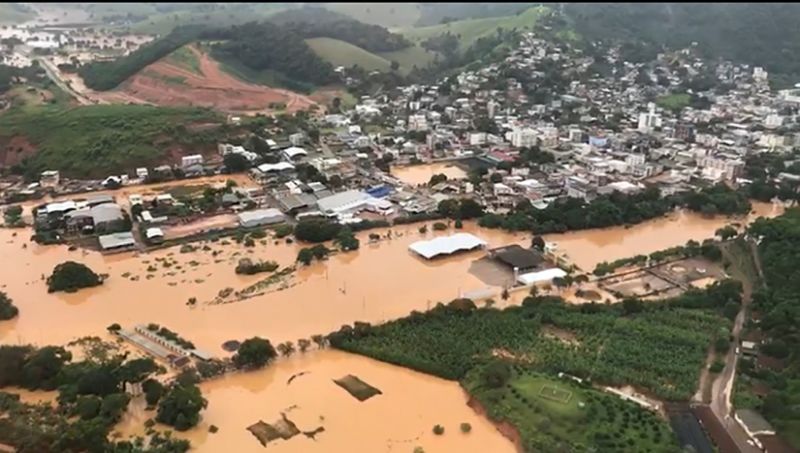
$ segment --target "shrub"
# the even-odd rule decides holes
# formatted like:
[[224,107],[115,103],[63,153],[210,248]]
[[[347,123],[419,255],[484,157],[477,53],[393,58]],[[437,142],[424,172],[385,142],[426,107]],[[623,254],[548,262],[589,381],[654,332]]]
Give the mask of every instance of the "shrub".
[[446,224],[442,222],[437,222],[433,224],[433,230],[438,231],[443,231],[448,229],[447,224]]
[[102,278],[85,265],[72,261],[68,261],[58,265],[54,268],[53,273],[47,278],[48,292],[64,291],[69,292],[74,292],[82,288],[93,287],[103,284]]
[[469,423],[465,422],[464,422],[460,424],[460,429],[462,433],[467,433],[471,432],[471,426]]
[[235,269],[235,274],[252,275],[264,272],[274,272],[279,266],[275,261],[261,261],[254,263],[250,258],[241,258],[239,261]]
[[292,225],[281,225],[277,227],[276,227],[274,231],[277,238],[283,238],[289,235],[291,235],[294,231],[294,229]]
[[18,308],[15,306],[10,298],[8,298],[5,292],[0,291],[0,321],[9,320],[17,316],[19,312]]
[[718,359],[717,359],[710,365],[709,370],[712,373],[718,373],[722,371],[724,369],[725,363]]
[[433,433],[436,435],[443,435],[445,431],[444,427],[438,424],[433,427]]

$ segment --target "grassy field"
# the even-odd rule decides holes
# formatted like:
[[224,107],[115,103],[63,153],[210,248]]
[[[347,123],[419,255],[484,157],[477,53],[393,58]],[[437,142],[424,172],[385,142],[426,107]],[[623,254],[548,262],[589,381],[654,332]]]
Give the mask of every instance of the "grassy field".
[[331,10],[351,17],[359,21],[369,24],[379,25],[388,28],[410,27],[414,25],[420,17],[421,12],[418,3],[326,3],[324,7]]
[[397,61],[400,66],[400,71],[402,74],[406,74],[412,70],[415,65],[421,68],[426,66],[432,62],[436,56],[436,52],[430,52],[417,45],[416,45],[397,51],[380,53],[379,55],[389,61]]
[[253,3],[228,4],[214,11],[181,10],[165,13],[156,12],[148,15],[147,19],[130,26],[131,31],[138,33],[165,35],[177,26],[195,24],[223,27],[240,24],[252,21],[259,21],[288,8],[287,4]]
[[200,68],[200,62],[197,56],[185,45],[167,56],[165,61],[176,66],[186,69],[198,75],[202,75],[202,72]]
[[33,19],[35,15],[19,9],[12,3],[0,3],[0,23],[7,24],[15,24]]
[[460,40],[460,50],[465,50],[480,38],[495,33],[500,27],[507,30],[529,28],[533,27],[541,16],[549,9],[545,7],[535,7],[527,10],[518,15],[489,18],[462,20],[443,24],[425,27],[409,27],[397,31],[401,33],[414,42],[419,43],[429,38],[444,33],[449,32],[458,36]]
[[14,136],[24,137],[37,151],[25,167],[32,173],[48,169],[60,169],[63,175],[71,177],[102,177],[130,170],[135,166],[152,165],[162,161],[167,149],[176,145],[199,146],[204,139],[213,140],[217,138],[188,132],[184,127],[193,122],[224,121],[209,110],[164,108],[140,105],[96,105],[72,108],[65,108],[58,106],[42,106],[25,109],[15,109],[0,115],[0,147]]
[[662,108],[670,110],[680,110],[685,107],[689,105],[690,101],[690,95],[685,93],[680,94],[673,94],[660,97],[656,100],[656,104]]
[[510,380],[500,388],[490,388],[483,383],[483,367],[471,371],[462,382],[469,393],[482,403],[490,418],[497,421],[508,421],[518,428],[525,451],[587,451],[593,446],[601,451],[638,452],[666,452],[677,451],[669,425],[652,413],[634,404],[585,386],[567,380],[535,373],[519,367],[513,367]]
[[305,41],[314,51],[321,58],[335,66],[341,66],[350,67],[356,64],[369,71],[373,70],[386,71],[390,71],[390,61],[344,41],[330,38],[312,38]]

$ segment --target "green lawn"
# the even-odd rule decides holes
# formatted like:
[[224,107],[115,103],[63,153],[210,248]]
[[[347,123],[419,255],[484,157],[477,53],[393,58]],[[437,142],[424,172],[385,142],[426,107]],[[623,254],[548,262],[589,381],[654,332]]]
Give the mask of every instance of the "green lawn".
[[656,100],[656,104],[661,107],[665,109],[678,111],[685,107],[689,105],[691,99],[689,94],[684,93],[680,94],[673,94],[660,97]]
[[130,170],[135,166],[152,165],[163,161],[167,149],[176,145],[201,146],[217,139],[212,131],[207,131],[202,134],[191,133],[184,128],[194,122],[224,121],[210,110],[165,108],[141,105],[95,105],[70,108],[59,106],[40,106],[33,108],[11,110],[0,116],[0,146],[15,136],[23,136],[38,150],[25,167],[31,175],[46,169],[60,169],[63,175],[70,177],[102,177]]
[[518,15],[488,18],[462,20],[438,25],[423,27],[413,27],[397,30],[415,43],[419,43],[431,37],[448,32],[459,36],[460,42],[460,50],[464,51],[480,38],[495,33],[500,27],[507,30],[514,29],[532,28],[543,14],[548,11],[548,7],[535,7],[527,10]]
[[420,68],[426,67],[428,65],[433,61],[436,55],[436,52],[427,51],[418,45],[414,45],[397,51],[379,53],[379,55],[389,61],[397,61],[400,66],[400,72],[403,74],[407,74],[412,70],[415,65]]
[[200,66],[200,62],[196,54],[189,49],[187,45],[176,50],[166,57],[166,61],[174,65],[188,70],[196,74],[203,75]]
[[[489,388],[483,384],[482,375],[483,368],[479,367],[468,374],[462,382],[468,392],[482,403],[491,419],[510,422],[519,429],[525,451],[587,451],[591,447],[600,448],[596,451],[637,452],[668,452],[677,451],[674,438],[667,423],[652,413],[634,404],[592,388],[580,385],[572,381],[529,371],[521,367],[513,367],[511,379],[502,388]],[[561,395],[571,395],[568,402],[557,401],[546,395],[549,390]]]

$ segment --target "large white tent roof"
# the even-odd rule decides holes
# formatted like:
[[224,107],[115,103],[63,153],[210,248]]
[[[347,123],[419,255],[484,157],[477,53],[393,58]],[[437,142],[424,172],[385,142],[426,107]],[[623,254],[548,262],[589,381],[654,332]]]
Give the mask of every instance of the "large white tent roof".
[[470,250],[480,246],[485,246],[487,243],[481,239],[469,233],[458,233],[453,235],[444,237],[440,237],[427,241],[420,241],[410,244],[409,249],[422,256],[429,259],[439,255],[451,254],[458,251],[466,250]]
[[517,277],[518,282],[524,285],[530,285],[539,282],[550,281],[557,277],[564,277],[568,274],[562,269],[556,267],[540,271],[523,274]]

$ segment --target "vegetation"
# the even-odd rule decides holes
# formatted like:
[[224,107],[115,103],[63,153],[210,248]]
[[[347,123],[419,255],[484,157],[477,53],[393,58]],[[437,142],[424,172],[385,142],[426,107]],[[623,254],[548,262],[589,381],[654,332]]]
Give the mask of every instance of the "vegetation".
[[752,311],[759,314],[760,322],[758,326],[766,337],[759,349],[767,356],[778,360],[781,366],[764,368],[748,364],[742,367],[751,378],[756,378],[769,386],[769,393],[758,403],[757,408],[795,448],[800,448],[800,436],[795,428],[800,424],[800,414],[790,408],[800,404],[800,392],[797,385],[800,380],[799,364],[800,338],[797,334],[797,321],[800,317],[800,304],[796,296],[800,290],[800,269],[797,258],[800,254],[800,211],[796,208],[787,211],[783,216],[773,219],[758,219],[750,227],[747,233],[762,240],[757,250],[762,264],[765,286],[754,293]]
[[481,217],[483,214],[483,208],[477,201],[470,199],[447,199],[440,202],[437,207],[437,212],[444,217],[455,219],[466,220]]
[[387,59],[344,41],[325,37],[307,39],[306,42],[315,53],[321,58],[332,65],[337,66],[351,67],[356,65],[368,71],[378,70],[379,71],[389,71],[392,63]]
[[198,38],[204,29],[200,27],[180,27],[164,37],[147,44],[126,56],[110,61],[93,62],[83,66],[78,70],[87,87],[100,91],[111,90],[147,66],[169,55],[173,52]]
[[0,115],[0,144],[16,136],[24,137],[36,150],[35,154],[12,168],[15,173],[24,175],[28,180],[38,180],[39,172],[50,169],[59,169],[63,176],[74,178],[103,178],[111,174],[125,173],[137,166],[151,166],[162,161],[166,148],[177,145],[214,145],[219,138],[219,132],[212,129],[198,133],[189,131],[186,126],[196,122],[212,122],[220,119],[210,110],[165,108],[141,105],[96,105],[67,109],[54,106],[45,106],[28,109],[15,109]]
[[[642,55],[637,61],[652,57],[664,46],[671,48],[685,48],[696,42],[700,53],[712,58],[722,58],[764,67],[771,72],[789,75],[800,74],[800,62],[784,58],[785,53],[795,51],[799,31],[792,28],[793,18],[800,13],[800,6],[741,4],[730,7],[720,4],[670,4],[571,4],[565,6],[564,12],[570,27],[579,32],[586,42],[627,43]],[[789,34],[783,33],[784,29],[793,31]]]
[[[462,379],[469,370],[491,358],[494,351],[502,351],[516,361],[537,370],[553,373],[563,372],[611,385],[633,385],[666,399],[680,400],[689,397],[694,391],[708,348],[721,328],[730,329],[730,322],[720,316],[723,306],[730,301],[739,301],[741,288],[738,282],[724,281],[715,284],[705,291],[691,290],[680,297],[661,302],[648,302],[636,313],[626,313],[621,305],[586,304],[578,307],[564,304],[560,299],[548,297],[528,297],[521,306],[503,310],[475,309],[473,304],[463,304],[456,301],[448,305],[441,304],[427,313],[414,312],[409,317],[374,327],[362,324],[333,333],[328,337],[333,346],[449,379]],[[577,344],[567,343],[543,335],[543,327],[563,330],[576,337]]]
[[337,235],[335,242],[339,247],[343,251],[351,251],[359,249],[360,244],[359,240],[355,237],[352,231],[348,228],[342,228]]
[[12,300],[8,297],[6,293],[0,290],[0,321],[10,320],[16,317],[19,312],[18,308],[14,305]]
[[[46,405],[34,406],[20,403],[17,396],[0,393],[0,411],[7,415],[0,420],[0,439],[20,451],[63,451],[67,452],[88,451],[123,451],[184,452],[188,450],[188,442],[182,441],[175,443],[168,439],[154,439],[149,448],[143,448],[143,440],[118,444],[109,441],[108,436],[127,408],[130,398],[124,391],[126,383],[143,383],[161,368],[150,358],[127,360],[127,355],[116,354],[116,345],[103,342],[95,338],[85,338],[79,343],[84,346],[84,360],[73,362],[71,353],[58,346],[47,346],[40,348],[24,345],[18,346],[0,345],[0,387],[16,386],[32,390],[58,390],[57,407]],[[114,448],[138,445],[138,450]]]
[[156,421],[172,426],[179,431],[185,431],[197,425],[200,419],[200,412],[208,405],[207,400],[203,397],[199,388],[195,385],[174,384],[161,400],[158,406]]
[[688,192],[662,198],[657,188],[650,188],[638,193],[627,195],[617,192],[607,195],[599,196],[589,203],[577,198],[570,198],[558,200],[542,210],[536,209],[529,203],[521,203],[508,215],[487,214],[480,218],[479,223],[482,227],[501,228],[514,231],[531,231],[537,234],[561,232],[591,228],[600,228],[617,225],[639,223],[645,220],[662,216],[677,206],[685,206],[689,209],[709,215],[720,214],[744,214],[750,211],[751,206],[745,195],[720,184],[694,192]]
[[314,246],[309,248],[304,248],[300,250],[297,257],[297,261],[302,263],[309,266],[314,259],[321,260],[325,260],[331,251],[323,244],[318,244]]
[[670,259],[678,259],[702,256],[713,261],[719,261],[722,257],[719,247],[710,240],[705,241],[702,245],[693,240],[689,240],[686,245],[673,247],[667,249],[654,252],[649,255],[637,255],[632,257],[622,258],[609,263],[605,262],[598,263],[593,272],[594,275],[601,276],[612,273],[618,268],[630,265],[643,265],[649,262],[655,264]]
[[342,227],[338,224],[324,220],[309,219],[305,219],[298,222],[294,229],[294,236],[300,241],[316,243],[328,241],[334,239],[339,233]]
[[278,269],[279,265],[273,261],[261,261],[254,263],[250,258],[241,258],[238,263],[235,270],[235,274],[252,275],[264,272],[272,272]]
[[483,379],[481,366],[469,372],[462,381],[468,392],[481,403],[492,420],[511,422],[520,433],[524,451],[584,451],[594,448],[600,451],[631,452],[674,452],[679,451],[669,426],[655,414],[632,403],[566,379],[559,379],[538,373],[520,365],[514,365],[510,370],[510,375],[507,383],[498,387],[487,386]]
[[233,357],[233,363],[238,368],[243,368],[254,369],[263,367],[277,357],[277,353],[275,349],[272,345],[269,340],[264,339],[257,337],[253,337],[242,342],[237,352]]
[[167,340],[171,341],[175,343],[182,348],[190,350],[195,349],[195,345],[191,342],[183,338],[175,332],[174,332],[167,328],[152,323],[147,325],[147,329],[157,335]]
[[15,205],[5,208],[3,213],[4,217],[4,221],[6,226],[13,227],[21,225],[24,223],[21,216],[23,210],[21,206]]
[[83,288],[97,286],[103,284],[103,279],[89,268],[83,264],[71,261],[67,261],[56,266],[51,275],[47,278],[48,292],[54,292],[58,291],[73,292]]
[[411,45],[402,35],[395,34],[380,26],[366,24],[323,8],[306,6],[299,9],[288,10],[277,14],[270,18],[270,22],[279,23],[293,30],[305,39],[325,37],[346,42],[370,52],[384,52],[400,50]]

